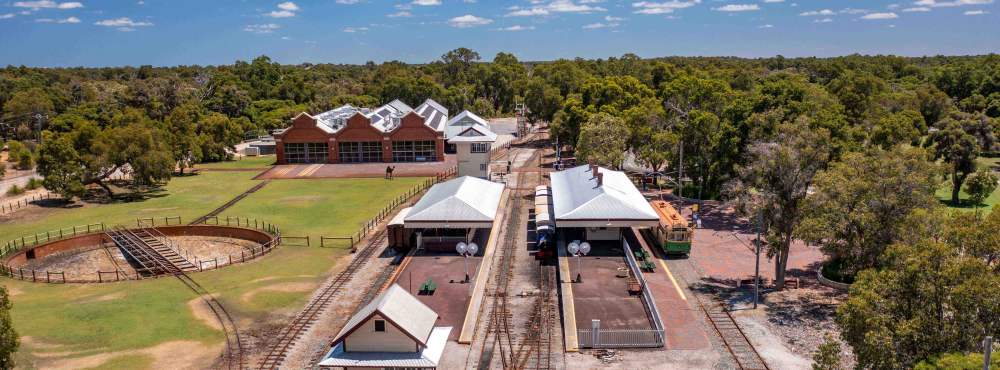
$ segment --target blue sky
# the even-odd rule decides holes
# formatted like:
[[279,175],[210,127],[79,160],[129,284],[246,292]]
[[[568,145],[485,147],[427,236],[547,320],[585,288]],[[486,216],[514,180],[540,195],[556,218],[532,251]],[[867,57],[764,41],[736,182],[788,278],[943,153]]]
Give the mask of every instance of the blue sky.
[[993,0],[512,0],[298,0],[294,1],[166,0],[69,1],[49,0],[0,0],[0,65],[77,66],[224,64],[265,54],[282,63],[357,63],[392,60],[419,63],[435,60],[448,50],[464,46],[478,51],[487,60],[500,51],[512,52],[524,61],[575,57],[602,58],[631,52],[644,57],[669,56],[834,56],[854,53],[910,55],[1000,53],[1000,6]]

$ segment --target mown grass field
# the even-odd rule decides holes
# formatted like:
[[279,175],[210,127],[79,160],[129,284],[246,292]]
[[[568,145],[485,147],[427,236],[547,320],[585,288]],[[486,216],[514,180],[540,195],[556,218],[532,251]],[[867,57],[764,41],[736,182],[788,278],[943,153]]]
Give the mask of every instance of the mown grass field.
[[[960,192],[960,196],[961,203],[957,205],[951,203],[951,181],[945,181],[937,191],[935,195],[943,205],[953,209],[966,210],[971,211],[977,208],[969,199],[969,195],[964,190]],[[977,164],[979,169],[988,168],[996,171],[1000,171],[1000,158],[989,158],[981,157],[977,159]],[[983,204],[978,205],[979,209],[988,211],[1000,201],[1000,186],[988,198],[983,201]]]
[[[99,368],[155,368],[154,349],[171,343],[194,342],[209,352],[217,352],[223,341],[223,334],[202,321],[187,304],[197,297],[175,279],[168,278],[110,284],[64,285],[35,284],[0,278],[12,294],[14,323],[24,342],[16,357],[19,367],[30,368],[59,366],[67,361],[78,361]],[[318,236],[345,236],[354,232],[392,199],[424,180],[415,178],[390,181],[375,179],[288,180],[274,181],[226,211],[224,215],[255,218],[279,225],[285,235]],[[192,275],[209,290],[216,293],[242,327],[249,328],[300,309],[313,289],[329,274],[337,258],[347,253],[344,248],[320,248],[316,242],[312,247],[282,246],[267,256],[252,263]],[[12,236],[95,222],[134,224],[137,217],[181,216],[185,222],[206,213],[254,185],[254,172],[210,172],[176,178],[161,192],[143,201],[87,206],[74,209],[45,209],[19,219],[0,223],[0,235]]]
[[195,168],[202,169],[248,169],[265,168],[274,164],[276,160],[276,155],[263,155],[265,156],[247,157],[243,157],[239,159],[230,161],[206,163],[196,165]]

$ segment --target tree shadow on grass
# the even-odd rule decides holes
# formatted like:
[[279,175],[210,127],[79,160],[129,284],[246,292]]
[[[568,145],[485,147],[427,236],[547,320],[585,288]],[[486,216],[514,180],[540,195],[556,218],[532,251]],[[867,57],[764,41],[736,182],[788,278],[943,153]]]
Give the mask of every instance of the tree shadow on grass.
[[957,204],[952,202],[951,199],[939,199],[938,200],[940,204],[946,207],[952,208],[963,209],[987,208],[991,207],[985,203],[981,203],[977,205],[972,201],[968,199],[961,199]]

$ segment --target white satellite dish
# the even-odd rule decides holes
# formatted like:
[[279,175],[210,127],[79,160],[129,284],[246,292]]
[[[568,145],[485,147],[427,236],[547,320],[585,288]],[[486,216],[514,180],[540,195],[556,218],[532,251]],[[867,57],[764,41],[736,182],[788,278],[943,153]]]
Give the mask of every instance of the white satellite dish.
[[456,249],[457,253],[461,255],[464,254],[467,250],[468,245],[464,242],[459,242],[458,244],[457,242]]
[[478,251],[478,246],[476,243],[472,242],[467,245],[466,250],[469,255],[475,255]]
[[588,242],[584,242],[580,244],[579,248],[579,252],[584,255],[588,255],[591,250],[591,246]]
[[571,242],[568,246],[568,251],[571,255],[575,255],[578,253],[580,245],[579,244],[575,242]]

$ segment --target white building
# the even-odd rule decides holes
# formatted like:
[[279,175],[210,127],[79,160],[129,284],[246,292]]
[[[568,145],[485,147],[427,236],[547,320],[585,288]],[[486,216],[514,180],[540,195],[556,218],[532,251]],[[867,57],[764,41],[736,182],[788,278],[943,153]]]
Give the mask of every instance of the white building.
[[471,176],[489,179],[490,148],[497,139],[497,135],[491,131],[486,120],[468,111],[464,111],[448,121],[445,127],[445,138],[451,149],[455,152],[458,162],[458,176]]
[[439,315],[395,283],[389,289],[363,308],[354,314],[332,343],[332,349],[317,363],[320,369],[342,369],[346,370],[359,369],[436,369],[452,327],[434,327]]
[[474,240],[477,232],[482,229],[491,230],[504,190],[505,185],[469,176],[464,176],[432,186],[424,196],[411,208],[404,210],[406,214],[403,218],[404,229],[416,231],[416,246],[432,250],[450,251],[454,249],[455,242]]
[[582,235],[576,235],[587,240],[619,240],[620,228],[628,228],[634,226],[658,226],[659,216],[635,186],[625,173],[596,166],[584,165],[551,174],[551,183],[552,205],[556,227],[561,230],[583,231]]

